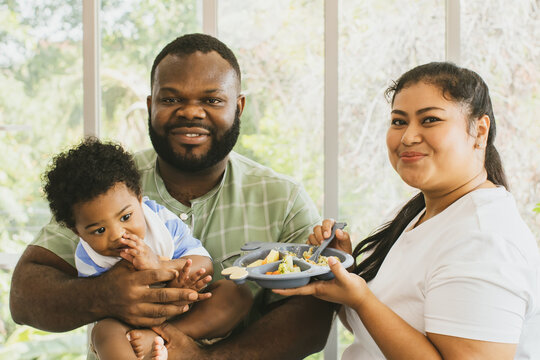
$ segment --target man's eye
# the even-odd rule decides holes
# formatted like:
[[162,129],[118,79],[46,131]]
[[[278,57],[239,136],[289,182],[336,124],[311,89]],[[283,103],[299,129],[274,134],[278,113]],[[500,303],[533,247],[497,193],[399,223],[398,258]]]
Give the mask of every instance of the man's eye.
[[130,219],[131,215],[131,213],[127,214],[123,216],[122,216],[120,220],[123,222],[124,222]]
[[99,228],[92,233],[99,234],[103,234],[105,232],[105,228],[103,227],[101,227]]
[[176,98],[162,98],[161,101],[162,102],[166,104],[172,104],[180,102],[180,99]]
[[214,98],[210,98],[206,101],[208,101],[208,103],[213,104],[217,104],[221,103],[221,100]]

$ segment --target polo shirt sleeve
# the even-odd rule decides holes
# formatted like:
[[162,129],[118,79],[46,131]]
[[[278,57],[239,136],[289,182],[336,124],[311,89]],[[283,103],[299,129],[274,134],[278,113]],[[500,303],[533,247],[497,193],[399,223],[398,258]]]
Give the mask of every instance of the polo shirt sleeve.
[[456,246],[440,255],[434,263],[438,264],[428,276],[425,297],[425,328],[427,332],[478,340],[506,343],[518,343],[523,323],[529,310],[528,305],[534,297],[533,281],[525,260],[519,250],[513,246],[511,242],[496,235],[478,233],[463,235],[466,241],[458,241]]
[[75,268],[75,257],[74,259],[75,250],[79,241],[79,237],[69,229],[57,223],[52,219],[50,223],[43,227],[30,244],[33,245],[42,247],[52,252],[64,260],[69,264]]
[[302,186],[298,185],[291,194],[287,206],[286,216],[280,236],[278,240],[280,242],[307,243],[306,242],[313,229],[313,227],[321,223],[321,219],[317,209],[305,190]]

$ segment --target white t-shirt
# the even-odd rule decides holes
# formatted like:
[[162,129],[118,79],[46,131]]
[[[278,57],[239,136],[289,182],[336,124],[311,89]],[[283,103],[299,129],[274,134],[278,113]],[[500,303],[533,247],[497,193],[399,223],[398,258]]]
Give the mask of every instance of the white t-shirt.
[[[421,214],[414,218],[389,252],[376,276],[368,285],[377,298],[418,331],[434,333],[478,340],[507,343],[518,343],[515,359],[540,359],[540,257],[537,245],[531,233],[519,215],[513,196],[501,187],[488,189],[480,189],[465,195],[439,214],[411,230]],[[355,335],[354,343],[345,350],[342,359],[385,359],[382,353],[363,325],[355,311],[346,307],[347,320]]]

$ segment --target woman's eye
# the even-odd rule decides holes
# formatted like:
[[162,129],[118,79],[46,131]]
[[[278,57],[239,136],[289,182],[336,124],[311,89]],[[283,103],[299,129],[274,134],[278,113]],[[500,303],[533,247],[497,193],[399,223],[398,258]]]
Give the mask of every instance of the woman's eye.
[[128,214],[127,214],[123,216],[122,216],[120,220],[123,222],[127,221],[131,217],[131,213],[130,213]]
[[402,120],[403,119],[399,119],[395,118],[397,119],[392,119],[391,121],[391,125],[396,126],[401,126],[406,124],[406,121]]
[[435,117],[428,117],[423,120],[423,123],[432,123],[440,121],[440,119]]
[[105,232],[105,228],[103,227],[101,227],[94,231],[95,234],[103,234]]

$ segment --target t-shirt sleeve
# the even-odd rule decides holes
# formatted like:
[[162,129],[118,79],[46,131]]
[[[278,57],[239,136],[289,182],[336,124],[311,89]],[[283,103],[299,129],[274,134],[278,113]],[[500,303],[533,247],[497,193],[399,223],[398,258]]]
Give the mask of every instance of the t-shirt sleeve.
[[188,226],[184,224],[178,216],[162,205],[159,204],[152,200],[145,198],[144,200],[145,204],[151,208],[160,218],[171,235],[173,243],[174,252],[172,258],[176,259],[187,256],[194,255],[206,256],[210,258],[210,255],[207,250],[203,247],[201,242],[193,236]]
[[193,255],[205,256],[211,258],[211,257],[207,250],[203,247],[201,241],[192,236],[190,229],[179,219],[173,223],[175,224],[166,224],[167,228],[169,228],[173,237],[174,249],[173,259],[177,259],[183,257]]
[[107,271],[108,269],[101,267],[94,262],[89,255],[80,242],[78,243],[75,253],[75,262],[79,277],[88,277],[97,276]]
[[427,332],[478,340],[507,343],[518,343],[523,323],[536,290],[531,288],[532,281],[530,271],[522,254],[508,241],[498,236],[478,233],[464,235],[468,241],[459,241],[459,245],[443,253],[434,263],[438,264],[428,276],[425,297],[425,328]]
[[299,185],[294,193],[292,192],[288,202],[286,216],[280,236],[278,240],[280,242],[306,243],[308,237],[311,233],[314,226],[321,223],[321,218],[315,205],[303,187]]

